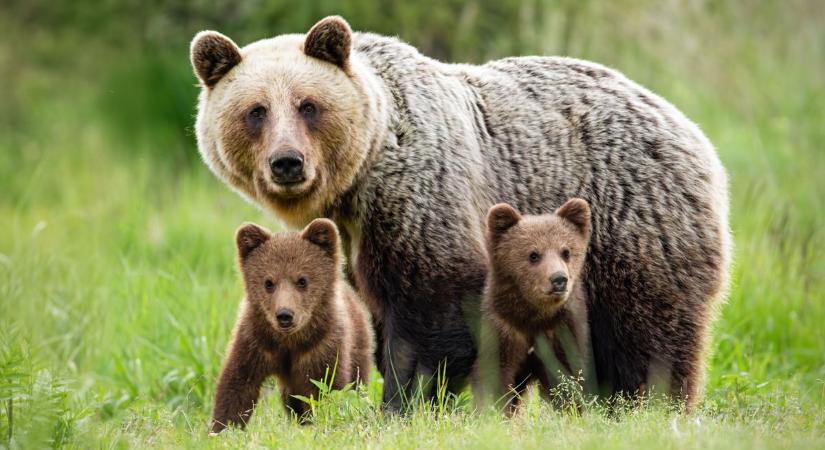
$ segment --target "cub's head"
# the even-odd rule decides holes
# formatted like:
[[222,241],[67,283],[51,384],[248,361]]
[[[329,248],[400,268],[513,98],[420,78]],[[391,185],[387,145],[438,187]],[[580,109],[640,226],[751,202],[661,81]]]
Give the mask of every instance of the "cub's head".
[[590,210],[586,201],[574,197],[551,214],[532,216],[522,216],[509,204],[497,204],[488,211],[488,248],[490,260],[490,275],[500,287],[515,289],[526,302],[537,312],[552,313],[565,303],[582,270],[590,236]]
[[352,51],[352,30],[341,17],[329,17],[320,21],[305,35],[285,35],[258,41],[241,48],[226,36],[214,31],[197,33],[191,44],[191,62],[202,89],[199,101],[196,129],[200,154],[212,171],[250,200],[272,211],[292,226],[302,226],[317,216],[352,184],[367,155],[371,141],[379,128],[378,99],[372,87],[374,83]]
[[331,302],[335,295],[336,281],[339,275],[338,234],[334,223],[326,219],[316,219],[300,232],[274,234],[254,224],[243,225],[236,233],[240,269],[245,287],[247,300],[251,306],[264,315],[276,333],[287,335],[301,331],[314,316],[322,315],[331,309]]

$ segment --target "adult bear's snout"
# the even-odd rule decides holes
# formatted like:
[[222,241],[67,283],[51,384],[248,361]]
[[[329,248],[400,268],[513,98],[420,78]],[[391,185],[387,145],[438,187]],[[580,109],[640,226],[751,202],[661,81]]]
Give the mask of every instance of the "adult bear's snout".
[[304,180],[304,159],[302,154],[295,150],[290,150],[278,152],[272,155],[269,160],[269,163],[272,174],[272,178],[275,183],[282,184],[293,184]]

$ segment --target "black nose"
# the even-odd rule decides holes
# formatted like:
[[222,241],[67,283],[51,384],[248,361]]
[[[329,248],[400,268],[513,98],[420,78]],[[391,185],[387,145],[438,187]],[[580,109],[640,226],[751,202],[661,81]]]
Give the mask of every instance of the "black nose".
[[289,328],[293,325],[293,311],[286,308],[282,308],[276,311],[276,318],[279,326],[284,329]]
[[277,153],[270,158],[269,163],[274,181],[281,184],[286,184],[298,182],[303,180],[303,164],[304,160],[302,155],[298,152],[294,150],[290,150]]
[[554,292],[562,292],[566,291],[566,288],[568,279],[564,272],[557,272],[551,275],[550,279]]

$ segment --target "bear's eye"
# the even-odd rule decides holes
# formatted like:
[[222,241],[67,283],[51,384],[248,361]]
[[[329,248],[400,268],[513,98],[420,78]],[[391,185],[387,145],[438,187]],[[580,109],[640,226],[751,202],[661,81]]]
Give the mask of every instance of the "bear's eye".
[[296,282],[296,286],[300,289],[304,289],[306,288],[308,283],[306,277],[302,277],[299,277]]
[[308,119],[312,119],[316,116],[317,112],[317,106],[313,102],[309,101],[304,101],[299,108],[299,112],[303,118]]
[[562,259],[566,262],[569,262],[570,256],[570,250],[565,248],[565,249],[562,250],[561,255]]
[[266,279],[264,284],[265,290],[269,293],[275,292],[274,291],[275,285],[273,281],[270,279]]
[[540,255],[538,251],[532,251],[529,255],[529,260],[531,263],[535,263],[539,261],[540,259]]
[[263,106],[257,106],[249,111],[249,117],[254,120],[258,121],[262,120],[266,118],[267,112],[266,108]]

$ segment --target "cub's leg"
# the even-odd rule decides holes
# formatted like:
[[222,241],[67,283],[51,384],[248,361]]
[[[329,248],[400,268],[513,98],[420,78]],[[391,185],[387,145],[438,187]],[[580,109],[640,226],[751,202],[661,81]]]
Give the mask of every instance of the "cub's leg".
[[520,336],[515,336],[499,331],[499,356],[500,378],[505,404],[505,411],[508,417],[513,415],[517,410],[520,403],[521,396],[532,377],[533,368],[527,364],[533,364],[533,360],[528,361],[529,344]]
[[543,363],[534,352],[529,352],[515,376],[514,386],[510,391],[512,396],[506,406],[505,412],[508,417],[512,417],[517,412],[521,402],[521,398],[529,384],[537,380],[540,386],[540,394],[542,398],[549,399],[549,378],[546,368]]
[[248,342],[240,338],[233,343],[221,373],[216,390],[215,404],[213,414],[211,432],[218,433],[231,424],[244,428],[252,413],[259,396],[261,386],[264,380],[270,373],[269,364],[261,354],[250,346]]
[[[311,408],[307,403],[293,396],[294,394],[304,395],[305,393],[299,393],[284,385],[281,389],[282,402],[288,415],[294,414],[298,421],[303,424],[309,422]],[[313,395],[316,400],[318,399],[317,393],[307,393],[306,397]]]

